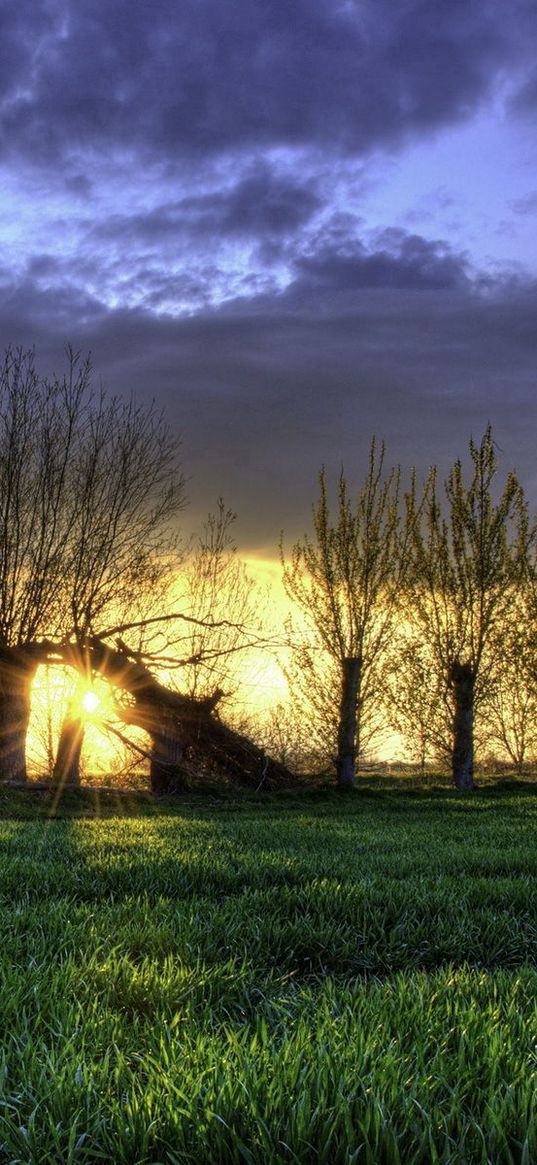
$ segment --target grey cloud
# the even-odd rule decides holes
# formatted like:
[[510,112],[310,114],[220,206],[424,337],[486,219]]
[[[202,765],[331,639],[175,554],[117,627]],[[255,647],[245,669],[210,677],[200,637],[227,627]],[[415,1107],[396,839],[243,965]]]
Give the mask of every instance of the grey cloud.
[[387,438],[390,457],[423,469],[432,459],[444,464],[464,450],[470,432],[478,435],[490,418],[509,464],[516,464],[527,482],[535,478],[534,434],[537,417],[535,382],[535,333],[537,290],[533,284],[513,281],[488,288],[486,294],[466,283],[414,287],[402,293],[396,286],[348,286],[344,278],[336,289],[334,279],[313,291],[299,280],[284,293],[261,295],[179,319],[144,311],[106,310],[71,287],[62,296],[37,291],[30,281],[0,298],[0,347],[9,342],[37,345],[42,365],[58,368],[65,342],[92,352],[96,369],[111,391],[134,391],[142,397],[156,396],[165,407],[173,427],[182,432],[185,468],[190,480],[191,519],[207,510],[221,492],[240,513],[242,538],[248,545],[274,551],[281,526],[293,537],[308,521],[317,470],[323,460],[335,474],[343,461],[351,479],[361,474],[371,432]]
[[232,236],[258,239],[271,238],[293,232],[308,221],[321,204],[321,199],[314,189],[311,181],[308,185],[295,178],[278,174],[264,162],[248,170],[247,174],[227,189],[217,189],[167,202],[146,212],[131,214],[116,213],[99,223],[89,227],[92,238],[109,241],[135,243],[139,246],[153,246],[181,240],[196,242],[216,236],[221,240]]
[[[72,333],[95,325],[98,319],[103,319],[106,311],[101,303],[73,280],[55,278],[55,263],[48,264],[47,257],[43,257],[20,280],[6,279],[0,293],[3,347],[15,344],[30,347],[35,343],[43,341],[48,348],[48,336],[63,337],[63,344],[68,343]],[[43,281],[45,285],[41,286],[42,275],[46,277]]]
[[30,279],[40,280],[41,279],[52,279],[63,278],[66,273],[66,265],[58,256],[47,253],[41,253],[33,256],[29,261],[27,267],[27,274]]
[[137,151],[142,165],[144,156],[218,153],[315,143],[359,153],[376,144],[397,142],[408,131],[425,130],[466,116],[489,90],[498,69],[507,65],[535,33],[535,12],[530,0],[516,0],[506,26],[504,6],[498,1],[480,5],[461,0],[413,0],[395,5],[389,0],[366,0],[358,6],[319,0],[234,0],[233,5],[214,0],[159,0],[159,4],[133,4],[131,0],[91,0],[84,4],[61,0],[36,6],[9,4],[3,13],[4,71],[0,70],[4,97],[0,118],[0,139],[4,153],[22,152],[44,164],[106,148]]
[[322,287],[348,290],[377,287],[414,290],[442,290],[464,286],[468,281],[467,262],[464,256],[452,252],[445,243],[432,241],[400,230],[390,229],[380,233],[373,248],[369,249],[359,240],[344,240],[340,246],[332,246],[330,240],[312,253],[298,257],[295,264],[298,277],[297,286],[300,291]]
[[65,188],[68,192],[83,199],[89,199],[92,193],[93,185],[88,176],[80,173],[75,173],[71,175],[66,175],[64,180]]
[[224,234],[249,235],[279,235],[295,230],[306,222],[319,207],[322,201],[310,184],[306,185],[295,179],[274,174],[266,164],[262,164],[250,175],[237,184],[227,195],[217,194],[210,197],[185,200],[185,209],[189,208],[200,215],[200,226],[212,225],[212,229]]
[[402,216],[402,220],[408,226],[434,220],[440,212],[450,212],[450,219],[460,222],[461,216],[460,198],[455,197],[453,193],[444,187],[439,187],[428,192],[418,199],[415,205]]
[[[0,344],[35,345],[44,369],[60,368],[65,343],[93,354],[96,371],[110,390],[157,397],[182,436],[193,511],[204,513],[221,492],[240,513],[243,540],[274,552],[280,526],[294,536],[307,522],[319,464],[360,476],[371,432],[387,437],[390,455],[406,464],[452,459],[491,418],[507,457],[537,489],[534,442],[537,407],[535,387],[536,287],[519,275],[476,275],[465,256],[444,242],[393,228],[368,235],[359,216],[361,186],[347,177],[368,172],[367,152],[394,146],[470,115],[510,69],[522,76],[534,51],[537,16],[534,0],[514,0],[506,22],[504,3],[457,0],[292,0],[161,0],[154,4],[121,0],[5,0],[0,48],[0,147],[7,163],[15,158],[33,199],[50,199],[42,222],[27,216],[34,251],[21,278],[16,275],[23,261],[15,200],[7,212],[7,243],[15,269],[0,269]],[[527,73],[512,108],[530,111],[537,89]],[[516,213],[533,213],[533,195],[514,206]],[[328,217],[333,206],[353,210]]]
[[17,100],[23,81],[31,77],[36,59],[36,45],[40,45],[44,51],[50,36],[54,36],[56,23],[52,9],[48,4],[35,4],[34,0],[3,0],[0,43],[0,103],[12,103]]
[[509,103],[512,110],[519,114],[530,117],[534,115],[537,105],[537,68],[534,66],[524,78],[521,84],[519,84],[511,98]]

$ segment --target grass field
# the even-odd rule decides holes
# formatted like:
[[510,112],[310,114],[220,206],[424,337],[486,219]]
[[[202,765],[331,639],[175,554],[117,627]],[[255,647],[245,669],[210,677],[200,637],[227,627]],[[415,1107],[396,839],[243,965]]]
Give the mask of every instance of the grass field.
[[2,792],[0,832],[0,1161],[42,1164],[79,1162],[269,1165],[273,1162],[383,1165],[525,1163],[537,1162],[537,797],[531,788],[457,796],[443,789],[398,793],[394,788],[346,797],[297,795],[155,804],[140,798],[100,798],[97,818],[87,797],[63,801],[50,821],[50,798]]

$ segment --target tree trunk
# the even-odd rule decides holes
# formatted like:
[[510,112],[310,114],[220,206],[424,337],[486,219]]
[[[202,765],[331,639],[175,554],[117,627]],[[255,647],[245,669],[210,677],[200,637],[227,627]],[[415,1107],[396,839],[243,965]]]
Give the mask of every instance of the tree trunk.
[[470,790],[474,788],[473,772],[474,766],[474,749],[473,732],[474,710],[474,689],[475,677],[471,664],[453,663],[451,670],[451,680],[454,691],[455,708],[453,722],[452,774],[455,786],[462,790]]
[[37,664],[37,660],[28,649],[0,648],[0,781],[12,780],[27,781],[26,758],[26,739],[31,709],[31,685]]
[[81,718],[68,712],[62,724],[57,753],[53,771],[53,778],[60,786],[79,787],[81,783],[80,776],[80,761],[84,737],[84,725]]
[[349,789],[354,787],[356,756],[357,714],[357,702],[361,671],[361,659],[357,657],[348,657],[343,659],[342,670],[342,684],[339,721],[338,725],[337,744],[338,749],[336,762],[337,780],[340,789]]

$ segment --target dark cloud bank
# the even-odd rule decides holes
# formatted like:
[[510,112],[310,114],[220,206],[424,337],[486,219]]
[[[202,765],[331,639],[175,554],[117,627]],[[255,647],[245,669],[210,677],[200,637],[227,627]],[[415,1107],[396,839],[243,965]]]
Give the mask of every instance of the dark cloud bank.
[[238,301],[179,320],[140,311],[108,311],[74,291],[50,298],[28,284],[8,299],[0,317],[0,333],[22,342],[32,336],[45,366],[60,366],[63,337],[98,355],[97,370],[112,388],[158,398],[183,437],[185,466],[191,476],[190,494],[196,510],[211,505],[220,492],[241,511],[241,530],[250,544],[270,547],[282,525],[293,533],[306,522],[317,470],[323,461],[336,473],[342,461],[352,476],[360,470],[371,433],[385,436],[392,458],[422,467],[435,458],[442,464],[460,453],[470,434],[479,435],[488,419],[494,422],[507,462],[516,462],[528,483],[537,482],[534,435],[537,413],[535,386],[535,286],[525,285],[477,289],[465,283],[464,267],[446,255],[412,264],[407,257],[389,263],[383,252],[352,262],[324,256],[316,265],[303,267],[294,284],[281,294]]
[[[498,78],[512,69],[512,108],[528,111],[536,87],[525,54],[535,30],[534,5],[519,3],[508,24],[501,4],[404,2],[400,4],[289,0],[139,4],[105,0],[70,4],[5,4],[0,55],[0,142],[6,166],[15,163],[37,183],[53,170],[73,196],[82,244],[76,265],[56,251],[28,254],[24,270],[0,269],[0,342],[36,346],[43,368],[60,368],[64,343],[92,350],[96,371],[111,390],[157,397],[181,434],[194,511],[204,511],[220,493],[239,510],[246,543],[273,552],[280,527],[297,534],[307,521],[319,464],[359,477],[371,433],[386,437],[392,458],[422,467],[436,459],[444,466],[492,420],[508,465],[515,462],[537,500],[535,340],[536,285],[524,274],[484,276],[445,240],[431,240],[382,224],[374,235],[360,232],[359,208],[331,211],[327,164],[367,163],[368,154],[469,116],[492,91]],[[91,209],[102,160],[117,151],[130,155],[132,185],[143,189],[145,165],[162,168],[162,195],[140,207],[124,207],[120,188],[114,209],[96,218]],[[250,265],[242,288],[228,288],[224,262],[211,253],[217,242],[250,247]],[[124,271],[124,285],[142,288],[133,308],[106,298],[101,288]],[[167,259],[178,252],[187,257],[179,273]],[[176,313],[166,306],[174,297],[191,307]]]
[[[534,4],[520,0],[510,6],[508,20],[503,2],[467,0],[413,0],[293,0],[235,0],[228,4],[212,0],[160,0],[155,4],[118,0],[40,0],[6,0],[3,6],[0,81],[2,140],[5,151],[24,152],[54,165],[77,150],[100,150],[115,141],[124,148],[165,154],[222,152],[271,145],[313,143],[356,151],[465,116],[490,89],[499,71],[519,56],[535,30]],[[519,104],[532,102],[535,85],[531,76],[520,85]]]

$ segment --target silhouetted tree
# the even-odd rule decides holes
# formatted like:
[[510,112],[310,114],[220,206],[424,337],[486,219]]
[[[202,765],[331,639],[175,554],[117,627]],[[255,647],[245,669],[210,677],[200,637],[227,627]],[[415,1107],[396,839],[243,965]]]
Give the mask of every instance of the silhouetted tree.
[[[100,673],[126,695],[121,712],[124,723],[137,726],[150,736],[151,746],[149,753],[151,790],[158,795],[181,790],[193,775],[226,774],[250,786],[272,788],[296,782],[292,774],[281,764],[271,758],[250,739],[222,722],[216,711],[219,700],[218,692],[207,698],[195,698],[173,690],[161,682],[139,657],[139,653],[130,650],[125,643],[120,650],[111,647],[98,637],[90,637],[85,644],[85,653],[93,671]],[[59,647],[58,656],[64,662],[79,667],[79,654],[76,645]]]
[[527,572],[530,535],[523,491],[514,472],[509,473],[496,501],[495,494],[497,463],[494,439],[489,425],[479,445],[470,440],[471,478],[466,485],[461,462],[457,460],[448,475],[442,497],[439,493],[436,468],[432,469],[419,507],[414,488],[408,498],[409,527],[413,532],[413,572],[408,615],[442,682],[450,689],[452,704],[452,770],[454,783],[461,789],[473,788],[474,750],[474,714],[485,691],[493,635],[501,639],[503,623],[515,590]]
[[181,691],[194,697],[206,698],[219,688],[227,699],[236,693],[238,682],[237,664],[252,647],[258,648],[261,637],[264,598],[259,587],[250,576],[238,553],[233,531],[236,515],[220,498],[215,513],[209,513],[200,531],[191,542],[181,567],[175,607],[193,620],[187,624],[182,620],[180,633],[176,636],[174,646],[177,650],[181,668]]
[[353,505],[344,473],[340,474],[336,518],[331,518],[325,471],[321,470],[319,498],[313,509],[313,536],[306,535],[293,546],[289,562],[281,548],[286,592],[300,608],[307,632],[298,639],[297,658],[309,696],[335,756],[338,785],[347,789],[354,784],[356,763],[380,707],[379,698],[383,683],[383,653],[396,623],[399,595],[406,578],[408,533],[400,515],[400,468],[385,469],[385,448],[372,439],[367,474]]
[[113,611],[124,611],[139,588],[147,588],[166,566],[166,554],[173,542],[168,524],[182,502],[182,479],[175,467],[176,448],[154,406],[144,408],[92,390],[90,365],[70,351],[66,375],[49,379],[37,373],[32,352],[8,350],[0,374],[0,778],[25,779],[25,742],[30,710],[30,685],[37,666],[47,658],[50,640],[83,644],[97,624]]

